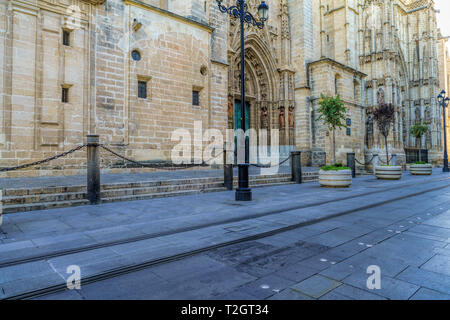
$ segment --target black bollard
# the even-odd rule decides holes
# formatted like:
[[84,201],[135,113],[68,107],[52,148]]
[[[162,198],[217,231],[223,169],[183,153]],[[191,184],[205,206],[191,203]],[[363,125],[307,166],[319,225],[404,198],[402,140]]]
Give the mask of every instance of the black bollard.
[[230,191],[233,190],[233,164],[229,164],[228,162],[227,155],[227,151],[226,146],[225,144],[224,151],[224,185],[226,189]]
[[101,199],[100,190],[100,169],[99,144],[99,135],[88,135],[87,138],[87,196],[89,201],[91,205],[99,204]]
[[352,177],[355,178],[356,176],[356,172],[355,157],[355,153],[347,153],[347,167],[349,167],[352,171]]
[[249,164],[239,164],[238,167],[238,188],[236,191],[236,195],[235,197],[236,201],[252,201],[252,194],[247,177],[249,177]]
[[301,151],[295,151],[291,152],[291,163],[292,179],[295,183],[300,184],[302,183],[302,175],[301,156]]

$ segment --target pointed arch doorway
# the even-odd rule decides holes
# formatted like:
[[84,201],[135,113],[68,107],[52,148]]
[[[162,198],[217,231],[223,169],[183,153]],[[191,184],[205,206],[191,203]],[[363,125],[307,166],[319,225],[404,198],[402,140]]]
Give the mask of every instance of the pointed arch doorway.
[[[293,73],[278,71],[272,54],[255,34],[249,36],[246,42],[246,56],[245,60],[246,66],[246,89],[245,126],[246,130],[251,129],[250,137],[246,137],[246,158],[252,163],[267,163],[259,148],[262,144],[266,144],[268,153],[272,152],[271,147],[272,143],[271,138],[272,130],[278,130],[279,140],[279,149],[275,151],[280,153],[280,158],[288,155],[290,150],[295,149],[294,134],[294,117],[295,107],[293,95]],[[239,47],[230,55],[229,86],[229,106],[228,127],[236,130],[241,129],[241,103],[240,86],[241,82],[240,65],[240,52]],[[266,138],[261,137],[261,130],[266,130],[267,134]],[[235,159],[237,159],[237,149],[235,149]]]

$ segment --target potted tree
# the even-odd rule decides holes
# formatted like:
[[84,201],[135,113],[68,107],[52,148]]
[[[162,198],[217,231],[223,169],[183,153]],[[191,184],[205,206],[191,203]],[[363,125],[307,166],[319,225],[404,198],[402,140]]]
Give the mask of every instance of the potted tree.
[[389,154],[388,137],[390,132],[390,128],[395,119],[395,107],[391,104],[381,104],[373,110],[373,118],[376,122],[379,130],[384,139],[386,154],[386,161],[387,165],[380,165],[375,168],[376,176],[378,179],[387,180],[397,180],[401,179],[402,175],[402,166],[391,166],[390,163]]
[[410,133],[414,136],[417,140],[418,138],[420,148],[419,151],[419,161],[414,163],[410,165],[410,173],[413,175],[431,175],[432,173],[432,165],[426,162],[422,161],[421,155],[422,143],[422,139],[423,135],[427,133],[429,129],[427,125],[423,124],[417,124],[413,126],[412,125]]
[[319,173],[319,182],[321,186],[336,188],[349,187],[352,183],[352,173],[350,168],[344,167],[340,164],[336,164],[336,129],[346,127],[345,121],[346,119],[346,109],[343,102],[338,94],[335,98],[321,94],[321,98],[319,102],[320,106],[318,110],[319,116],[316,121],[322,120],[327,124],[328,129],[332,134],[332,143],[333,157],[332,162],[334,165],[322,167]]

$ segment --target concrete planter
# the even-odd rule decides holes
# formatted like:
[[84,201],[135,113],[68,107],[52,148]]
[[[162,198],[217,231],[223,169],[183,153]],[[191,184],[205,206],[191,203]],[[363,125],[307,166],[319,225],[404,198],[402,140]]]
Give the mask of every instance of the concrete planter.
[[411,165],[410,166],[410,173],[413,175],[432,175],[432,165],[430,164],[413,164]]
[[376,175],[377,179],[386,180],[400,180],[402,176],[402,167],[400,166],[377,166],[376,169]]
[[343,170],[329,171],[319,170],[319,182],[322,187],[335,188],[344,188],[349,187],[352,183],[352,174],[351,170]]

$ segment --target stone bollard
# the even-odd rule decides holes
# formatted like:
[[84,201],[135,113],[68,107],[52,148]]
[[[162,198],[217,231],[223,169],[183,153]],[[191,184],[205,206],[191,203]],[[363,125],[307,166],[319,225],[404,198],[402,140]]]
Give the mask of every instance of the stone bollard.
[[397,166],[397,154],[393,154],[392,159],[392,164],[393,166]]
[[349,167],[351,169],[352,173],[352,178],[355,178],[356,176],[356,172],[355,157],[355,153],[347,153],[347,167]]
[[87,196],[89,201],[91,205],[99,204],[101,199],[100,188],[100,167],[99,144],[99,135],[88,135],[87,138]]
[[376,168],[378,165],[379,160],[378,157],[379,157],[378,154],[374,154],[373,157],[373,162],[372,160],[373,166],[373,172],[374,170],[373,174],[376,175]]
[[293,181],[298,184],[302,184],[302,172],[301,155],[301,151],[292,151],[291,154],[291,167],[292,181]]
[[229,162],[228,156],[228,152],[227,145],[225,142],[224,147],[224,153],[223,151],[224,159],[224,185],[226,189],[230,191],[233,190],[233,164]]

